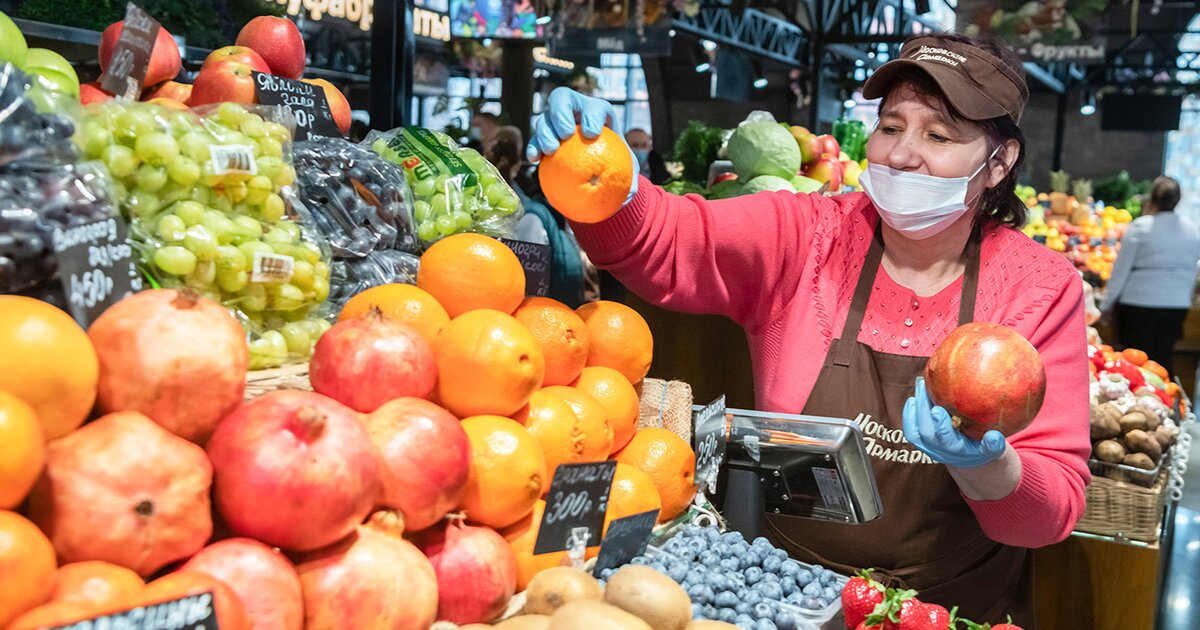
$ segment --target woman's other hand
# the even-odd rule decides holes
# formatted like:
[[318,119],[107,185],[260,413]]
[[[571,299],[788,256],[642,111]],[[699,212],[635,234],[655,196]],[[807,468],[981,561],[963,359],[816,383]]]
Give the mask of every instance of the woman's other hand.
[[924,378],[918,378],[916,382],[915,395],[907,400],[903,412],[903,431],[909,442],[937,462],[959,468],[976,468],[997,460],[1006,452],[1007,444],[1003,434],[995,430],[988,431],[981,440],[971,439],[953,427],[951,416],[944,408],[932,404],[927,394]]
[[[604,127],[614,128],[616,114],[612,105],[604,100],[584,95],[565,87],[559,87],[551,92],[544,112],[537,117],[526,152],[527,160],[535,163],[557,151],[562,140],[569,138],[578,126],[584,138],[596,138]],[[626,197],[625,204],[633,199],[637,191],[639,163],[622,136],[621,140],[630,154],[634,176],[631,180],[631,188]]]

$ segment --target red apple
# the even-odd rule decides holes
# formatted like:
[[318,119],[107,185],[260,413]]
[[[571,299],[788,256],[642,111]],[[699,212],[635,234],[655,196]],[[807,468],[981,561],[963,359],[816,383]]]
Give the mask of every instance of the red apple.
[[263,58],[273,74],[299,80],[305,68],[306,54],[303,38],[295,24],[286,18],[269,16],[260,16],[253,19],[240,31],[236,40],[236,45],[248,47],[258,53]]
[[189,105],[196,106],[220,102],[231,102],[251,104],[256,102],[255,84],[250,66],[230,61],[203,68],[195,79]]
[[817,155],[821,157],[825,157],[837,159],[841,151],[840,146],[836,139],[832,135],[825,134],[816,137],[817,147]]
[[193,85],[181,83],[174,81],[166,81],[164,83],[150,87],[143,91],[142,100],[147,101],[154,99],[168,99],[182,103],[186,103],[190,98],[193,89]]
[[95,102],[101,102],[112,98],[111,94],[103,90],[100,86],[99,81],[94,81],[89,83],[81,84],[80,89],[80,100],[82,104],[87,104]]
[[302,81],[323,88],[334,122],[343,134],[348,133],[351,123],[351,109],[347,99],[341,91],[328,81],[324,79],[302,79]]
[[[152,85],[176,78],[181,68],[181,58],[178,46],[173,38],[165,28],[160,28],[153,48],[143,84]],[[100,67],[102,71],[106,69],[113,53],[117,41],[123,29],[123,21],[118,21],[108,26],[103,32],[98,53]]]
[[215,50],[206,57],[202,68],[218,63],[231,61],[248,65],[252,70],[263,73],[270,73],[270,69],[266,61],[256,51],[244,46],[226,46]]
[[816,160],[809,166],[805,172],[806,176],[824,183],[828,183],[829,190],[836,192],[841,189],[843,176],[843,165],[833,157],[822,156]]

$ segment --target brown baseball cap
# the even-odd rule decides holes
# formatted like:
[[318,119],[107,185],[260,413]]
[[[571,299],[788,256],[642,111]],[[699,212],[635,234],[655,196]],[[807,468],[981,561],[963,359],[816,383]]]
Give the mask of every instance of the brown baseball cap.
[[994,55],[979,47],[935,36],[927,36],[909,40],[902,49],[899,58],[888,62],[876,70],[864,85],[863,94],[868,100],[885,96],[898,72],[910,67],[923,71],[937,84],[953,107],[967,119],[976,121],[1006,116],[1019,123],[1024,108],[1028,99],[1028,88],[1023,76]]

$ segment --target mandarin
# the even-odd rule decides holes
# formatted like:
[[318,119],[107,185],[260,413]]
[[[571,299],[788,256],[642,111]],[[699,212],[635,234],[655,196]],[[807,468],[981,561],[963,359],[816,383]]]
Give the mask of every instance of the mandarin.
[[621,303],[602,300],[585,304],[576,310],[587,326],[589,339],[589,352],[587,365],[613,368],[622,374],[633,384],[640,382],[649,371],[653,355],[653,336],[647,323],[637,311]]
[[600,366],[591,366],[583,369],[579,377],[572,386],[593,398],[604,407],[609,423],[615,433],[610,455],[615,454],[626,446],[637,431],[640,413],[640,402],[637,390],[623,374],[611,368]]
[[439,376],[435,390],[438,402],[457,417],[491,414],[509,417],[528,403],[530,397],[542,382],[545,366],[544,356],[535,339],[523,325],[510,315],[489,309],[480,309],[458,316],[445,326],[433,348]]
[[681,438],[669,430],[656,427],[649,427],[640,430],[616,458],[618,462],[628,464],[647,474],[654,482],[662,501],[662,510],[659,517],[659,523],[673,519],[685,510],[693,499],[696,489],[694,481],[695,455],[693,449]]
[[564,399],[542,390],[533,393],[528,404],[512,417],[521,423],[538,442],[546,458],[547,471],[551,480],[558,465],[565,463],[577,463],[582,461],[586,446],[586,435],[580,419]]
[[36,525],[21,515],[10,511],[0,511],[0,627],[4,627],[21,614],[47,601],[53,591],[56,569],[56,556],[51,542]]
[[582,223],[597,223],[609,218],[622,207],[631,188],[634,175],[632,155],[627,145],[617,133],[605,126],[595,139],[584,138],[577,126],[575,134],[561,142],[557,150],[541,160],[538,170],[539,181],[543,191],[551,205],[569,219]]
[[546,369],[543,386],[569,385],[578,377],[586,364],[589,350],[588,335],[585,323],[570,307],[556,300],[536,296],[526,298],[512,315],[527,327],[542,349],[546,360]]
[[415,330],[432,346],[440,332],[451,320],[444,307],[428,292],[414,285],[394,283],[369,288],[353,296],[346,302],[338,316],[339,321],[362,316],[373,309],[378,309],[384,318],[408,324]]
[[578,462],[593,462],[606,460],[611,451],[614,437],[613,427],[609,423],[607,414],[604,407],[592,397],[576,388],[565,386],[550,386],[539,391],[561,398],[574,412],[579,420],[579,424],[584,440],[583,451]]
[[40,476],[45,461],[46,449],[43,429],[31,407],[19,398],[0,390],[0,509],[13,509],[22,502]]
[[95,402],[99,372],[99,362],[93,346],[86,333],[68,314],[47,303],[23,296],[2,295],[0,299],[0,388],[22,399],[32,407],[43,428],[47,441],[59,437],[80,426],[87,417]]
[[510,315],[525,298],[525,280],[524,269],[519,259],[508,247],[498,240],[488,236],[472,233],[462,233],[447,237],[434,244],[422,255],[417,275],[417,286],[426,291],[439,301],[451,318],[476,309],[494,309]]
[[481,415],[463,419],[461,423],[469,438],[472,459],[469,478],[460,507],[465,512],[469,521],[498,529],[512,525],[529,514],[549,483],[545,457],[536,439],[519,423],[509,418],[489,415]]

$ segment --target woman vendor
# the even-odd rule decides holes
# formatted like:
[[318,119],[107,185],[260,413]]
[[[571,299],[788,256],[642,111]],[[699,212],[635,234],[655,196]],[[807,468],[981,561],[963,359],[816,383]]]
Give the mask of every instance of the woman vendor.
[[[1022,66],[1014,52],[994,42],[946,34],[911,38],[897,59],[878,68],[863,88],[866,98],[880,98],[879,121],[867,144],[868,167],[859,180],[864,192],[831,197],[774,191],[719,201],[671,195],[643,178],[635,178],[623,209],[602,223],[572,226],[592,260],[648,301],[678,311],[727,315],[744,327],[752,352],[758,409],[845,418],[870,417],[861,425],[885,508],[877,520],[853,526],[767,514],[767,535],[798,559],[824,564],[845,573],[872,566],[900,584],[920,590],[922,600],[959,606],[963,617],[996,623],[1008,615],[1028,629],[1032,626],[1031,549],[1064,540],[1082,514],[1089,475],[1088,390],[1082,287],[1070,262],[1019,233],[1027,213],[1013,192],[1026,144],[1018,124],[1029,94]],[[1044,405],[1029,427],[1008,437],[993,430],[976,442],[955,430],[946,411],[930,402],[920,376],[931,353],[956,326],[973,321],[996,322],[1017,330],[1036,347],[1044,361],[1047,381]],[[579,124],[585,137],[594,137],[615,118],[611,104],[561,88],[552,93],[526,153],[533,162],[555,151]]]

